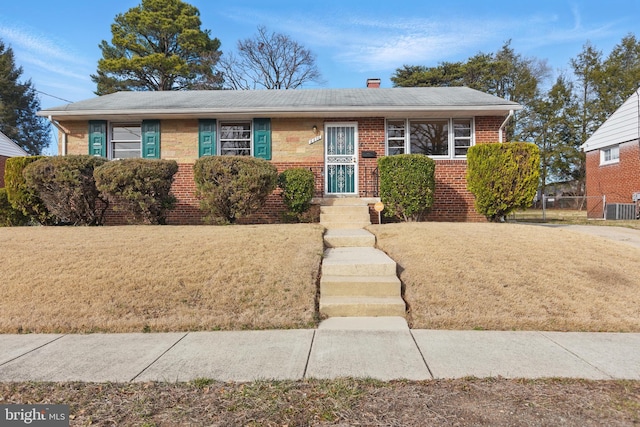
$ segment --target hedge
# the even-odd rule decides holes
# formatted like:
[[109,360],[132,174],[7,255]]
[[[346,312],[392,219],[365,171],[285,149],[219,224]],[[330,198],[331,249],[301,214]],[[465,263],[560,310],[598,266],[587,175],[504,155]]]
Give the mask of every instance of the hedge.
[[24,175],[27,185],[34,189],[49,211],[57,217],[63,224],[82,225],[102,225],[104,221],[104,215],[109,203],[101,196],[95,184],[93,173],[95,168],[107,162],[107,159],[86,155],[75,155],[73,156],[59,156],[42,158],[32,163],[25,168]]
[[201,207],[206,213],[205,219],[213,223],[222,224],[234,223],[240,218],[254,213],[263,206],[269,194],[276,188],[277,176],[277,168],[265,160],[250,157],[232,156],[209,156],[198,159],[194,166],[194,177],[198,195],[201,199]]
[[5,165],[5,174],[4,176],[7,198],[12,207],[20,211],[24,217],[25,216],[37,223],[44,225],[55,224],[57,221],[54,215],[50,213],[45,204],[38,195],[37,191],[33,188],[28,186],[23,174],[24,169],[32,163],[40,159],[44,158],[44,156],[29,156],[27,157],[15,157],[7,159]]
[[380,175],[380,197],[385,206],[384,214],[388,217],[398,217],[406,221],[419,221],[434,203],[435,181],[435,161],[423,154],[405,154],[382,157],[378,159]]
[[534,144],[519,142],[503,143],[480,144],[469,148],[467,156],[467,186],[469,190],[475,197],[475,209],[490,221],[495,222],[505,221],[507,215],[515,210],[530,207],[539,185],[540,163],[540,155],[538,147]]
[[315,179],[312,171],[305,168],[293,168],[283,171],[278,177],[278,185],[282,190],[282,194],[283,202],[291,215],[297,219],[305,212],[309,210],[314,193],[315,185]]
[[97,189],[101,192],[103,198],[107,199],[116,211],[123,211],[130,216],[132,222],[147,224],[166,224],[166,214],[175,206],[176,199],[170,192],[174,176],[178,170],[177,162],[172,160],[138,159],[125,159],[106,163],[96,168],[94,174]]

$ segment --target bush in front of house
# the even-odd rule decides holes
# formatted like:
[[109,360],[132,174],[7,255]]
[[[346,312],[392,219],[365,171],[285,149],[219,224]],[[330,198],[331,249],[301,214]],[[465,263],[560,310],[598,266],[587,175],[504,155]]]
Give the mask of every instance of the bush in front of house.
[[29,222],[29,217],[25,216],[22,211],[14,208],[8,200],[6,188],[2,187],[4,188],[0,188],[0,227],[7,226],[14,226],[27,225]]
[[421,154],[404,154],[382,157],[378,159],[378,163],[380,174],[380,197],[385,206],[384,214],[388,217],[397,217],[407,221],[419,221],[434,203],[435,181],[435,162],[430,158]]
[[12,207],[22,213],[22,215],[36,223],[44,225],[50,225],[56,223],[56,218],[49,211],[44,203],[37,194],[36,190],[28,186],[23,174],[25,167],[38,160],[44,158],[44,156],[29,156],[27,157],[15,157],[7,159],[5,165],[5,173],[4,178],[7,198]]
[[64,156],[46,157],[33,162],[25,168],[24,175],[27,185],[35,190],[50,212],[56,216],[62,224],[83,225],[102,225],[104,221],[104,215],[109,203],[102,197],[96,186],[93,174],[95,169],[108,161],[103,158],[86,155],[75,155],[73,156]]
[[235,223],[238,219],[256,212],[265,204],[267,198],[276,187],[278,173],[276,167],[265,160],[251,157],[233,156],[209,156],[198,159],[194,166],[194,178],[197,189],[197,193],[201,200],[201,207],[206,213],[206,219],[212,223],[223,224]]
[[531,205],[539,185],[540,155],[538,147],[532,143],[513,142],[511,143],[502,143],[480,144],[469,148],[467,156],[467,186],[469,190],[475,197],[475,207],[478,213],[482,214],[491,222],[503,222],[507,215],[517,209],[524,209]]
[[311,202],[314,194],[315,182],[314,174],[311,170],[304,168],[293,168],[286,170],[279,174],[278,179],[278,185],[282,190],[282,194],[283,201],[288,210],[288,216],[299,221],[303,213],[307,212],[311,206]]
[[134,222],[146,224],[166,224],[167,212],[175,207],[176,199],[170,192],[174,176],[178,170],[177,162],[172,160],[140,159],[124,159],[106,163],[96,168],[94,174],[97,189],[101,192],[102,196],[109,201],[114,210],[126,212]]

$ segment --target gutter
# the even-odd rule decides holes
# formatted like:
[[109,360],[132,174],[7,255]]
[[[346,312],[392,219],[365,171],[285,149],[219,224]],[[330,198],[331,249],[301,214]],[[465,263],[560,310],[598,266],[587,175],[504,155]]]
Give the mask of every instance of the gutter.
[[47,117],[51,124],[53,124],[62,134],[62,138],[61,149],[62,153],[59,154],[63,156],[67,155],[66,154],[67,148],[67,136],[70,132],[69,130],[64,127],[59,123],[53,119],[51,115]]
[[503,143],[503,132],[504,128],[510,119],[514,114],[514,110],[512,109],[513,110],[509,110],[509,113],[504,121],[501,125],[499,129],[499,143]]

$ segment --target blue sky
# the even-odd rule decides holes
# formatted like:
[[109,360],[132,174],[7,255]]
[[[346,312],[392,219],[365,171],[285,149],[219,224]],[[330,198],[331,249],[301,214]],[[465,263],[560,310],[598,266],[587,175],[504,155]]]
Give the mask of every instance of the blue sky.
[[[496,1],[492,0],[453,0],[341,1],[237,0],[231,1],[189,0],[201,12],[202,27],[221,40],[221,52],[234,50],[237,40],[253,36],[259,24],[270,30],[287,34],[313,51],[327,88],[343,88],[364,87],[367,77],[381,77],[383,87],[391,87],[390,75],[404,64],[434,66],[443,61],[462,61],[479,52],[495,52],[510,38],[516,52],[526,57],[546,59],[555,73],[569,71],[569,60],[580,52],[585,42],[589,41],[606,55],[628,33],[640,34],[640,0],[577,1],[563,0]],[[141,0],[60,0],[26,0],[12,1],[4,0],[0,14],[0,39],[13,48],[17,64],[23,67],[23,78],[30,78],[37,90],[66,100],[77,101],[93,97],[95,88],[89,77],[94,71],[101,55],[98,45],[103,40],[111,40],[110,26],[115,16],[139,4]],[[41,95],[41,106],[46,108],[66,103],[51,96]]]

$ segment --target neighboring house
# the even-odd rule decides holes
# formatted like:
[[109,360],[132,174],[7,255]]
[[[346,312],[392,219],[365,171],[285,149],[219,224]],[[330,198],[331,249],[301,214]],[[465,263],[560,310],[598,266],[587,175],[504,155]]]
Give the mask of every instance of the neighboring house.
[[28,156],[28,153],[24,150],[12,140],[2,133],[0,131],[0,188],[4,188],[4,179],[5,163],[7,159],[13,157]]
[[[310,169],[316,177],[316,198],[347,196],[366,198],[373,204],[378,196],[377,157],[406,153],[425,153],[437,161],[435,204],[427,219],[447,221],[483,220],[473,209],[473,197],[466,188],[466,155],[468,147],[481,143],[502,141],[505,124],[513,111],[521,108],[518,104],[465,87],[379,89],[379,79],[369,79],[368,88],[346,89],[222,91],[120,92],[41,111],[39,115],[48,117],[59,129],[59,154],[91,154],[111,159],[133,157],[172,159],[180,164],[173,186],[178,203],[167,222],[178,224],[193,224],[202,222],[193,177],[193,164],[199,157],[213,155],[245,155],[263,158],[271,162],[281,171],[288,168],[301,167]],[[266,207],[251,221],[272,222],[277,220],[284,208],[279,196],[275,194],[268,199]]]
[[602,217],[603,208],[601,196],[605,196],[607,204],[616,203],[633,203],[634,194],[640,193],[640,88],[607,119],[581,147],[586,152],[586,191],[588,198],[588,212],[590,217]]

